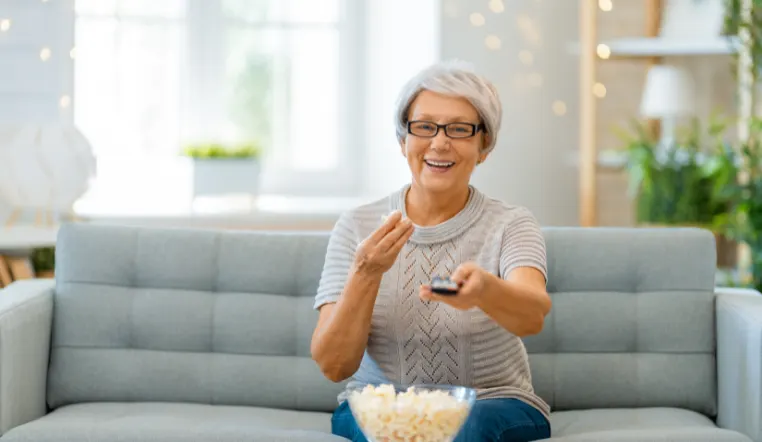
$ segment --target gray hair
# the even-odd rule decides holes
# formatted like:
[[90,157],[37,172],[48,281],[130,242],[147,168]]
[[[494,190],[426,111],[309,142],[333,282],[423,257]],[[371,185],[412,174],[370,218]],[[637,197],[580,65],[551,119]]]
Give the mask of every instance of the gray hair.
[[491,82],[474,71],[472,65],[461,61],[454,60],[435,64],[421,71],[408,81],[403,87],[397,101],[395,114],[396,134],[399,142],[403,141],[406,136],[409,109],[412,103],[421,91],[428,90],[432,92],[466,98],[477,111],[485,127],[485,131],[489,136],[489,143],[482,147],[482,153],[489,153],[495,146],[502,119],[502,107],[497,90]]

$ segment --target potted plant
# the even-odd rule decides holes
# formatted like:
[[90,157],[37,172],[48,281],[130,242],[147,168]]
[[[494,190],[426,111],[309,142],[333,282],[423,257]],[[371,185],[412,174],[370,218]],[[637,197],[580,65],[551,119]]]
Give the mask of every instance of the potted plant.
[[733,202],[731,209],[726,215],[722,217],[719,223],[731,238],[747,245],[750,253],[750,260],[749,264],[751,280],[741,282],[745,285],[751,285],[758,290],[762,290],[762,119],[753,117],[749,124],[749,135],[746,141],[741,142],[737,150],[742,160],[742,168],[737,175],[737,179],[727,185],[726,190]]
[[244,193],[255,196],[259,191],[260,165],[262,151],[259,145],[255,143],[229,144],[214,143],[190,145],[183,150],[184,155],[192,159],[193,163],[193,196]]
[[36,278],[54,278],[55,262],[55,248],[53,247],[36,248],[32,252],[30,258],[35,275]]
[[733,211],[724,219],[728,233],[746,246],[749,262],[743,262],[741,285],[751,285],[758,290],[762,290],[762,176],[762,110],[760,98],[762,92],[761,73],[762,61],[762,0],[725,0],[726,9],[725,18],[725,34],[737,37],[738,50],[734,52],[735,62],[733,66],[739,86],[738,94],[740,103],[739,118],[739,142],[736,151],[741,158],[742,167],[736,181],[728,187],[734,198]]
[[661,146],[642,122],[634,122],[634,133],[622,135],[626,142],[626,168],[629,178],[629,194],[635,200],[637,221],[639,225],[658,226],[688,226],[704,228],[715,232],[718,248],[718,267],[725,268],[736,266],[736,245],[727,238],[719,224],[719,219],[731,210],[731,202],[727,185],[735,180],[737,168],[732,148],[724,140],[726,123],[714,118],[704,130],[695,118],[687,129],[683,130],[673,146]]

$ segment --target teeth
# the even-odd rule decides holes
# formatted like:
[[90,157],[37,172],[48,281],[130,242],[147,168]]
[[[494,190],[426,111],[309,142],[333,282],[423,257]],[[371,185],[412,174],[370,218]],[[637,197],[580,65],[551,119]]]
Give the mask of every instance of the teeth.
[[427,163],[433,166],[442,167],[448,167],[454,164],[453,162],[440,162],[436,161],[426,160]]

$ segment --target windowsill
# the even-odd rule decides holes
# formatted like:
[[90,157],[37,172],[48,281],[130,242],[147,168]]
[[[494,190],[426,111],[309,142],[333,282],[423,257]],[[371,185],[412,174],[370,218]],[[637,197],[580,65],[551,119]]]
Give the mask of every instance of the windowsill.
[[272,194],[265,189],[262,195],[253,199],[245,194],[238,196],[216,196],[192,198],[192,170],[190,161],[184,158],[128,156],[99,158],[98,171],[99,178],[92,182],[87,193],[74,204],[74,214],[78,220],[97,223],[161,226],[173,226],[276,229],[330,229],[342,212],[367,202],[370,198],[330,196],[326,193],[309,196],[285,196]]
[[287,229],[327,230],[331,228],[342,212],[369,201],[369,198],[295,197],[263,195],[255,199],[244,197],[200,197],[192,202],[178,203],[169,201],[147,200],[142,204],[107,204],[103,201],[82,200],[75,204],[74,215],[81,221],[97,223],[167,227],[233,228],[260,229]]

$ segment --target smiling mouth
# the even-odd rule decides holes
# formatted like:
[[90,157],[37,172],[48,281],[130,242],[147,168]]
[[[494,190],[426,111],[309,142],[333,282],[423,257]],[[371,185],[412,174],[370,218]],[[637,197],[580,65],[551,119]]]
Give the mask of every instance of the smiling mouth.
[[451,167],[455,164],[454,162],[438,161],[428,160],[424,160],[425,163],[430,167],[441,170],[445,170],[450,168]]

